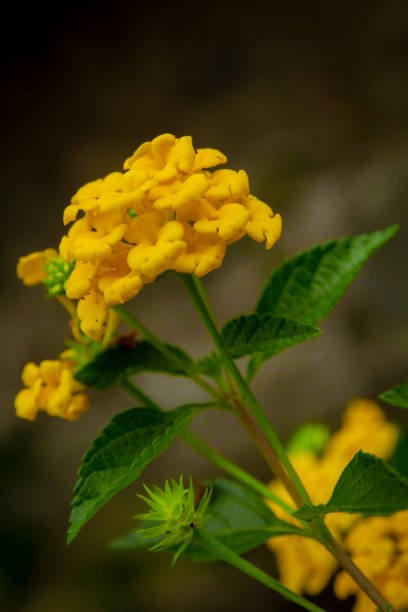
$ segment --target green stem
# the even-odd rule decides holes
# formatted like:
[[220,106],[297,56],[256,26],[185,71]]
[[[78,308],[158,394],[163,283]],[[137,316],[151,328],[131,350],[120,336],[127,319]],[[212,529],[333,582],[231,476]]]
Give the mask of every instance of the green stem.
[[[122,306],[114,306],[113,309],[121,318],[125,322],[131,327],[141,333],[143,337],[147,340],[165,357],[171,362],[175,363],[182,370],[186,370],[186,365],[184,361],[178,359],[177,356],[173,352],[169,351],[165,344],[146,327]],[[190,369],[187,373],[191,379],[211,396],[218,400],[222,399],[219,392],[213,387],[201,378],[197,373]]]
[[126,390],[134,397],[138,400],[142,402],[143,406],[153,408],[157,410],[161,410],[158,404],[148,396],[136,385],[127,379],[122,379],[121,384],[125,390]]
[[206,548],[217,553],[224,561],[251,577],[255,580],[277,592],[286,598],[296,603],[303,608],[312,612],[326,612],[321,608],[285,587],[276,580],[254,565],[238,555],[215,538],[203,529],[199,529],[197,535]]
[[236,401],[235,404],[240,417],[265,459],[283,483],[297,506],[301,506],[304,503],[311,503],[308,494],[291,463],[287,454],[276,433],[265,414],[230,355],[210,311],[207,306],[208,300],[203,297],[204,290],[198,278],[193,275],[182,275],[183,280],[209,331],[235,383],[243,402]]
[[349,555],[334,538],[326,527],[327,534],[326,532],[325,538],[320,539],[321,542],[326,548],[337,560],[340,565],[355,581],[360,587],[376,605],[381,612],[395,612],[395,608],[387,601],[372,583],[355,564]]
[[109,309],[108,320],[107,319],[106,329],[103,337],[101,341],[101,348],[104,349],[108,346],[114,335],[118,326],[120,319],[119,315],[112,309]]
[[[264,412],[233,361],[212,317],[211,312],[207,307],[208,301],[204,296],[204,290],[198,278],[192,275],[184,275],[183,279],[191,296],[199,311],[236,385],[240,395],[239,399],[235,401],[235,406],[240,417],[261,453],[285,486],[295,503],[299,506],[304,503],[311,504],[310,499],[285,450]],[[322,519],[313,524],[316,536],[334,556],[342,567],[348,572],[381,611],[387,612],[392,608],[375,587],[358,568],[334,538],[325,525]]]
[[206,458],[234,478],[258,493],[263,497],[269,499],[284,510],[291,516],[295,508],[292,507],[270,490],[266,485],[232,462],[226,457],[216,451],[195,435],[189,431],[185,431],[180,436],[184,441]]

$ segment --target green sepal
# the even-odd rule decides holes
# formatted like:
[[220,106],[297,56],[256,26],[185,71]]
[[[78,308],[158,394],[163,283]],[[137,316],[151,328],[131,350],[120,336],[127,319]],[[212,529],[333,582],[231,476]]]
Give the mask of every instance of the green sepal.
[[105,389],[118,383],[122,378],[126,378],[134,374],[147,371],[164,373],[173,375],[188,376],[194,366],[193,361],[183,350],[175,346],[165,345],[166,349],[177,361],[177,365],[170,359],[165,356],[148,341],[144,340],[130,347],[123,346],[119,343],[98,354],[75,373],[76,379],[87,386],[99,389]]
[[66,346],[73,351],[73,359],[76,366],[76,370],[80,370],[84,366],[95,358],[99,354],[100,350],[100,343],[90,338],[84,336],[83,341],[79,342],[75,340],[69,339],[65,341]]
[[72,541],[90,518],[118,492],[136,480],[143,471],[145,467],[165,451],[170,445],[173,439],[182,431],[197,412],[206,408],[215,406],[212,404],[193,404],[182,406],[167,413],[148,408],[134,408],[115,416],[83,457],[78,473],[78,477],[74,490],[68,535],[68,543]]
[[335,512],[356,513],[361,513],[367,516],[386,516],[402,510],[408,509],[408,480],[383,460],[371,454],[359,451],[346,466],[336,484],[331,497],[327,503],[314,506],[305,505],[293,514],[298,518],[304,520],[310,520],[317,516]]

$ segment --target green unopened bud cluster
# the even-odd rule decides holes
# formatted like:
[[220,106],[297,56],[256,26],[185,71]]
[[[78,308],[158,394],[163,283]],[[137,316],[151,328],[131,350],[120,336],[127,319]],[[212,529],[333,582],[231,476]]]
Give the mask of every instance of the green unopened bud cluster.
[[47,292],[50,297],[56,297],[59,295],[65,294],[67,282],[75,266],[75,261],[71,262],[68,262],[62,258],[55,259],[52,259],[47,262],[45,266],[46,277],[42,282],[47,288]]
[[195,491],[191,478],[189,480],[189,486],[185,490],[182,475],[178,481],[171,479],[170,481],[166,480],[164,489],[154,486],[150,488],[144,485],[147,496],[139,495],[149,506],[149,511],[136,517],[144,521],[146,525],[137,530],[143,538],[150,539],[155,541],[150,550],[156,551],[178,547],[173,557],[173,564],[190,544],[193,537],[195,530],[203,524],[211,494],[210,489],[206,489],[196,508]]

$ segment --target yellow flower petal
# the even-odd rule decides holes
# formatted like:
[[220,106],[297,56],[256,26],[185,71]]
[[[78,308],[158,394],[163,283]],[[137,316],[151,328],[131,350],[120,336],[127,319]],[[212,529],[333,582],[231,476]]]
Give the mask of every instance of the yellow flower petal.
[[50,248],[43,251],[34,252],[26,256],[20,257],[17,267],[17,275],[22,281],[24,285],[29,286],[38,284],[46,278],[45,266],[47,262],[57,256],[57,250]]
[[100,288],[103,289],[104,297],[107,305],[111,306],[124,303],[137,295],[141,289],[143,285],[140,275],[136,272],[132,272],[123,277],[118,277],[114,275],[105,277],[103,283],[101,283]]
[[253,239],[258,242],[266,241],[266,248],[270,249],[280,237],[282,229],[282,220],[279,214],[274,215],[272,210],[269,206],[253,197],[251,195],[248,199],[248,209],[250,213],[250,217],[245,227],[246,233]]
[[194,230],[201,234],[218,234],[220,238],[229,243],[240,238],[244,233],[244,229],[249,217],[249,213],[245,206],[235,203],[223,205],[217,212],[217,219],[211,220],[200,220],[194,224]]
[[38,378],[40,373],[38,366],[32,362],[28,362],[23,369],[21,377],[23,382],[25,386],[29,387],[33,385]]
[[77,308],[78,315],[81,321],[81,328],[84,333],[91,338],[98,341],[103,335],[108,314],[108,309],[103,294],[102,294],[92,289],[83,299],[79,300]]
[[174,263],[174,269],[179,272],[186,273],[195,273],[198,277],[203,276],[215,269],[221,266],[225,254],[226,248],[225,242],[216,236],[205,236],[197,234],[193,234],[193,232],[189,226],[185,226],[185,234],[184,238],[187,244],[187,248],[179,255]]
[[14,404],[17,416],[24,419],[32,421],[36,419],[39,409],[36,400],[35,396],[31,389],[24,389],[17,394]]
[[194,174],[185,181],[180,189],[176,193],[157,199],[154,203],[154,208],[158,210],[169,209],[177,210],[200,198],[206,191],[208,187],[208,179],[202,174]]
[[185,248],[186,244],[182,239],[184,235],[184,229],[182,224],[176,221],[169,221],[158,233],[157,241],[152,246],[145,242],[140,244],[129,251],[128,260],[129,267],[149,277],[155,277],[167,269],[169,269],[176,258]]
[[145,157],[158,158],[166,157],[168,153],[174,145],[176,141],[176,137],[174,135],[165,133],[157,137],[151,142],[146,142],[139,146],[133,154],[133,155],[126,159],[123,166],[125,170],[132,168],[137,161]]
[[73,421],[78,419],[89,407],[90,403],[89,398],[85,393],[76,393],[71,399],[66,409],[64,416],[67,420]]
[[208,148],[197,149],[193,168],[193,172],[204,169],[209,168],[223,164],[227,162],[227,157],[220,151],[216,149]]
[[96,266],[89,262],[84,262],[78,261],[67,282],[66,291],[67,297],[71,299],[79,299],[85,296],[89,291],[91,287],[91,282],[96,272]]

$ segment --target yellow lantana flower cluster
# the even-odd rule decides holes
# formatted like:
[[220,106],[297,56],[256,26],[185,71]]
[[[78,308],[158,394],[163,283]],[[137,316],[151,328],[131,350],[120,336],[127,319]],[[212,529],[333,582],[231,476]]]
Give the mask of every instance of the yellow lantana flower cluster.
[[[388,517],[379,517],[367,518],[355,525],[343,543],[355,562],[368,578],[393,605],[398,610],[408,610],[408,511],[402,511]],[[334,588],[336,595],[341,599],[345,599],[351,595],[356,595],[356,604],[353,612],[373,612],[377,609],[373,603],[351,578],[346,572],[342,571],[336,578]]]
[[89,406],[88,396],[82,391],[86,388],[75,379],[73,374],[75,363],[69,360],[62,358],[57,360],[44,360],[38,365],[30,361],[24,368],[22,374],[22,380],[26,388],[20,391],[15,398],[15,408],[18,417],[32,421],[35,420],[40,411],[44,411],[51,416],[57,416],[69,420],[76,420]]
[[[360,449],[386,459],[391,456],[399,436],[399,431],[396,425],[388,422],[380,408],[372,400],[356,399],[349,403],[343,416],[341,428],[332,435],[321,456],[304,451],[293,455],[291,459],[314,504],[326,503],[330,497],[338,478],[347,464]],[[282,536],[268,540],[268,546],[276,555],[281,581],[289,588],[298,593],[317,594],[325,588],[337,568],[337,562],[325,548],[317,541],[299,536]],[[368,521],[356,515],[344,513],[333,513],[326,516],[327,525],[339,539],[343,539],[348,532],[351,539],[343,542],[353,555],[353,532]],[[360,607],[360,589],[340,574],[336,593],[343,597],[353,593],[359,593],[355,612],[375,611],[375,606],[366,598],[361,595],[361,599],[366,607]],[[385,583],[394,581],[392,572],[385,572],[381,577],[381,581],[372,571],[370,576],[375,584],[386,594]],[[274,481],[269,485],[273,491],[290,503],[290,499],[280,482]],[[281,518],[296,523],[295,519],[287,514],[279,507],[268,501],[275,513]],[[380,560],[382,553],[372,548],[370,562],[374,564]],[[391,531],[398,515],[380,519],[388,524]],[[405,553],[401,552],[401,564],[406,567],[408,563],[408,546],[405,546]],[[404,584],[399,573],[400,586],[408,599],[408,582]],[[390,600],[398,607],[398,599],[393,597],[390,590]],[[384,566],[388,568],[387,561]]]
[[250,194],[247,173],[242,170],[237,172],[229,169],[208,170],[228,161],[219,150],[207,148],[195,151],[190,135],[178,138],[170,134],[163,134],[143,144],[124,163],[124,172],[113,172],[80,188],[64,211],[64,224],[73,224],[60,243],[59,252],[67,262],[75,261],[75,267],[67,283],[66,296],[78,301],[78,314],[83,332],[98,341],[104,332],[109,306],[124,303],[136,295],[144,285],[153,281],[163,272],[170,270],[204,276],[222,264],[227,245],[247,235],[271,248],[281,234],[281,216],[273,213],[270,207]]

